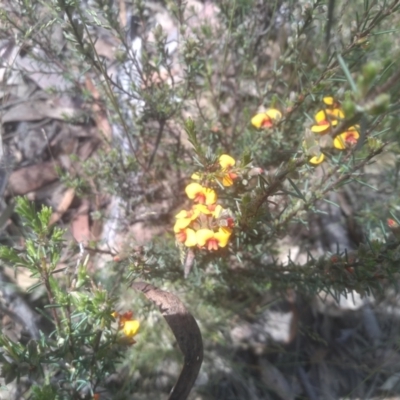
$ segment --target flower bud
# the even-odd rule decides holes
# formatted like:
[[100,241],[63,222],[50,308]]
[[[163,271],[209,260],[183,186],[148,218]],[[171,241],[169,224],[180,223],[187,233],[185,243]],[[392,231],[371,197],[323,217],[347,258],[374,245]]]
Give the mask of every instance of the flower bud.
[[366,111],[371,115],[377,115],[381,114],[385,112],[389,106],[390,102],[390,95],[385,93],[378,95],[372,102],[367,105],[366,106]]
[[345,99],[342,105],[344,113],[348,119],[355,115],[356,109],[356,104],[350,99]]
[[253,167],[255,168],[250,169],[248,173],[249,177],[260,175],[264,172],[263,171],[262,168],[257,167]]
[[362,73],[365,79],[368,84],[372,83],[379,71],[380,67],[378,63],[374,61],[370,61],[362,67]]

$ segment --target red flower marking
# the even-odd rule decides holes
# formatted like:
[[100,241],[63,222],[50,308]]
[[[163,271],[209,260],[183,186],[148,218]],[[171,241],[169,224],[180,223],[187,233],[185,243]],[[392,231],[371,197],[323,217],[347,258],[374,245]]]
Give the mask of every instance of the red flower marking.
[[218,250],[218,243],[219,243],[217,239],[216,239],[213,238],[208,240],[206,245],[207,249],[207,250],[211,251],[214,250]]
[[273,126],[272,120],[269,118],[265,118],[262,123],[261,126],[261,127],[270,128]]
[[178,242],[183,243],[185,242],[187,238],[187,234],[185,230],[181,230],[180,232],[176,233],[176,238]]
[[357,139],[354,134],[355,133],[348,133],[348,135],[346,135],[346,139],[345,141],[351,145],[353,145],[357,143]]
[[388,226],[391,227],[396,227],[397,225],[396,221],[395,221],[392,219],[388,219],[387,222]]
[[200,204],[205,204],[206,200],[206,197],[204,193],[197,193],[194,199],[194,202],[196,202]]

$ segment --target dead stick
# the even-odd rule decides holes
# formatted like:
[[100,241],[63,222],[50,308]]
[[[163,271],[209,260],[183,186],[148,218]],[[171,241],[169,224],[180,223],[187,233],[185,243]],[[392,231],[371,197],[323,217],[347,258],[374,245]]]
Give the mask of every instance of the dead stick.
[[184,364],[179,377],[170,394],[167,400],[186,400],[194,384],[199,372],[203,358],[203,346],[201,332],[193,316],[189,313],[184,305],[178,297],[166,291],[161,290],[145,282],[136,282],[132,284],[132,288],[141,292],[150,300],[159,307],[161,313],[171,329],[177,341],[179,347],[184,356]]

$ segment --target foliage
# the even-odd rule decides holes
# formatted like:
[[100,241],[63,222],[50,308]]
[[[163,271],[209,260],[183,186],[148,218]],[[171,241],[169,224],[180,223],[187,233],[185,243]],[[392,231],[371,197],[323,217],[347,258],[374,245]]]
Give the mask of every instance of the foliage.
[[[59,398],[76,398],[79,393],[93,394],[108,375],[116,370],[116,366],[123,355],[123,348],[133,343],[131,339],[137,332],[137,320],[134,329],[130,327],[126,330],[128,324],[132,324],[132,315],[121,317],[112,311],[115,301],[106,290],[96,285],[87,274],[87,260],[79,259],[75,269],[57,268],[61,253],[64,231],[56,227],[49,227],[51,209],[45,206],[37,213],[26,198],[17,198],[16,211],[21,218],[22,224],[25,228],[25,249],[21,251],[4,246],[0,247],[0,260],[9,263],[15,268],[26,268],[33,276],[38,278],[38,283],[28,290],[32,291],[43,285],[46,291],[48,303],[40,312],[43,317],[54,323],[55,330],[40,333],[39,337],[30,339],[26,344],[16,343],[3,334],[0,339],[4,352],[1,356],[3,365],[2,374],[6,383],[27,376],[40,386],[32,386],[32,399],[55,398],[56,393]],[[49,383],[41,388],[41,380]],[[115,317],[120,323],[115,327]],[[56,382],[51,382],[56,375]],[[119,330],[123,331],[122,337]]]

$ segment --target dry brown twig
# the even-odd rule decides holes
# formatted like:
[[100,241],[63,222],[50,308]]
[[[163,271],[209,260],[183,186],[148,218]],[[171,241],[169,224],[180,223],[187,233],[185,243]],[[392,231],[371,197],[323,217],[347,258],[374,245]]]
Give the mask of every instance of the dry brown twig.
[[184,356],[184,364],[181,373],[167,400],[186,400],[194,384],[200,369],[203,359],[203,346],[201,333],[196,321],[178,297],[166,291],[161,290],[145,282],[134,282],[131,287],[136,290],[141,292],[160,309],[160,311],[171,329]]

